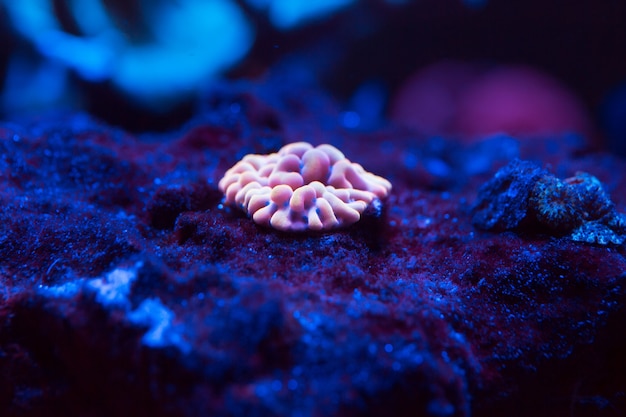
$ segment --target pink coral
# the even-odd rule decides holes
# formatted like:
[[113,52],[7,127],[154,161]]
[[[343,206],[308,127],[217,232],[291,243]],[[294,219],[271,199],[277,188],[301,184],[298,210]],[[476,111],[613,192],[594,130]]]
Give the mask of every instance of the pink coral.
[[327,144],[315,147],[305,142],[297,142],[285,146],[276,153],[265,155],[251,154],[246,156],[226,172],[219,184],[220,190],[225,193],[225,203],[239,206],[258,224],[284,231],[329,230],[350,225],[358,221],[364,211],[373,200],[386,198],[392,187],[389,181],[364,170],[362,166],[351,162],[336,148]]

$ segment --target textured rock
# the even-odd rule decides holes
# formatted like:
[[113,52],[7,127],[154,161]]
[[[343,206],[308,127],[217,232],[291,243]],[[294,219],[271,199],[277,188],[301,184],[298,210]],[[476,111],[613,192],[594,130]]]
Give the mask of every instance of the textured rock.
[[[164,137],[132,136],[80,116],[21,126],[0,125],[0,200],[3,206],[0,239],[0,416],[86,415],[91,416],[310,416],[542,416],[569,415],[603,417],[625,412],[624,317],[626,266],[624,246],[596,246],[519,228],[529,203],[510,194],[529,196],[533,180],[546,173],[532,164],[513,162],[529,175],[519,180],[511,167],[490,180],[515,149],[510,138],[490,139],[489,145],[468,148],[445,139],[427,143],[392,129],[365,133],[338,132],[314,93],[274,95],[281,86],[250,86],[248,105],[233,116],[224,111],[242,100],[241,87],[222,86],[218,107],[208,109],[178,132]],[[248,153],[270,154],[279,150],[299,127],[321,129],[315,143],[332,142],[365,166],[393,181],[394,187],[383,207],[373,203],[354,226],[327,234],[285,234],[258,227],[239,211],[221,203],[217,184],[223,173]],[[626,191],[625,162],[607,155],[573,152],[566,138],[550,138],[559,155],[519,142],[519,154],[531,160],[557,160],[565,178],[579,171],[593,172],[612,194],[616,214],[624,211]],[[474,228],[470,204],[478,197],[480,213],[498,215],[489,232]],[[268,133],[266,119],[256,117],[270,108],[280,126],[288,124],[289,135],[278,128]],[[605,221],[612,230],[624,230],[623,215]],[[462,155],[472,152],[481,162],[470,167]],[[514,232],[494,233],[494,229],[518,225]],[[514,209],[505,214],[494,201]],[[368,210],[377,221],[367,222]]]

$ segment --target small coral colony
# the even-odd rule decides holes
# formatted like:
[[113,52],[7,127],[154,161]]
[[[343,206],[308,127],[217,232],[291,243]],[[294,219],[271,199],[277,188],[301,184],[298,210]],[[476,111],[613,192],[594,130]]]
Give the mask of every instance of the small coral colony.
[[386,198],[391,189],[391,183],[385,179],[365,171],[361,165],[350,162],[337,148],[326,144],[315,147],[305,142],[297,142],[285,146],[276,153],[268,155],[248,155],[226,172],[219,185],[220,190],[225,193],[225,200],[227,204],[240,206],[257,224],[271,227],[283,231],[316,231],[336,229],[350,225],[358,221],[365,210],[374,200]]
[[622,245],[626,240],[626,216],[618,212],[597,178],[587,173],[579,172],[573,176],[562,180],[533,163],[526,161],[514,160],[495,174],[493,178],[479,189],[477,202],[474,207],[474,224],[481,229],[498,231],[511,230],[534,230],[559,236],[565,235],[574,241],[603,245]]
[[[266,155],[248,154],[224,174],[218,186],[225,195],[224,203],[238,207],[248,214],[257,224],[288,232],[318,231],[335,230],[356,223],[369,205],[385,199],[391,191],[391,183],[386,179],[366,171],[362,166],[347,159],[341,151],[327,144],[314,147],[305,141],[285,145],[276,153]],[[474,225],[485,230],[514,230],[524,226],[558,235],[567,234],[572,240],[601,245],[622,245],[626,239],[626,216],[618,212],[597,178],[590,174],[581,172],[572,177],[562,180],[531,162],[515,160],[496,173],[494,177],[480,188],[474,211]]]

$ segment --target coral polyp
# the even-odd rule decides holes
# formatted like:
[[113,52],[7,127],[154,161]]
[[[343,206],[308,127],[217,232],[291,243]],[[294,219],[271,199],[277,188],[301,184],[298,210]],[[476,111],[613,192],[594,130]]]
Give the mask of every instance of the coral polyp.
[[538,180],[535,184],[531,192],[530,199],[530,207],[537,221],[543,225],[555,231],[560,231],[567,232],[580,225],[583,221],[582,212],[579,195],[574,188],[565,182],[551,175],[546,175]]
[[259,225],[271,227],[283,231],[318,231],[329,230],[348,226],[358,221],[367,207],[376,199],[384,199],[391,190],[391,183],[383,178],[368,172],[360,165],[349,161],[336,147],[326,144],[315,147],[305,142],[296,142],[285,146],[276,153],[265,155],[251,154],[246,156],[226,172],[219,184],[219,188],[225,195],[224,203],[242,208]]
[[614,204],[606,192],[605,192],[599,179],[592,175],[584,172],[578,172],[572,177],[566,178],[563,182],[568,185],[571,194],[575,195],[578,201],[577,202],[584,220],[596,220],[614,211]]

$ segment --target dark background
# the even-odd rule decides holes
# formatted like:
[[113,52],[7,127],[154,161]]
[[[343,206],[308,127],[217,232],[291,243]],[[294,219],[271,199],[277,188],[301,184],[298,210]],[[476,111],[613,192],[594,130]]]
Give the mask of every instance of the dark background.
[[[273,27],[265,13],[255,10],[242,0],[238,2],[255,28],[256,39],[247,57],[223,75],[228,79],[258,78],[286,58],[301,60],[330,92],[341,100],[347,100],[362,83],[374,80],[386,88],[390,97],[405,78],[421,67],[443,59],[451,59],[488,64],[519,64],[530,65],[559,79],[582,99],[598,125],[603,125],[601,112],[607,95],[626,80],[626,2],[619,0],[584,1],[492,0],[480,7],[474,7],[457,0],[435,0],[413,1],[393,5],[383,1],[365,0],[316,21],[288,30],[280,30]],[[171,129],[186,120],[194,111],[193,100],[186,100],[174,106],[155,120],[150,111],[134,104],[133,100],[117,91],[107,82],[87,82],[74,75],[69,84],[78,93],[79,101],[75,106],[90,112],[106,121],[134,131]],[[110,12],[139,39],[144,28],[136,1],[106,1]],[[0,30],[3,41],[0,47],[0,77],[4,78],[5,68],[10,55],[21,49],[33,49],[29,44],[10,31],[9,25],[4,24]],[[76,28],[67,12],[67,4],[62,0],[55,0],[56,13],[68,33],[77,33]],[[5,107],[1,119],[15,117],[11,109]],[[7,19],[0,8],[0,16],[5,23]]]

